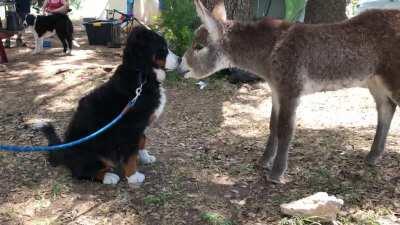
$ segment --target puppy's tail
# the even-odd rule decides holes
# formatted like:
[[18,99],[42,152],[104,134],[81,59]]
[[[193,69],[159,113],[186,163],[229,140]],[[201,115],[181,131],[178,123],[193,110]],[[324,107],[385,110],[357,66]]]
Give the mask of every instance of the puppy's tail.
[[[49,123],[41,123],[43,124],[38,124],[34,127],[38,130],[41,131],[44,136],[48,141],[49,146],[61,144],[62,142],[61,138],[58,136],[53,125]],[[50,163],[52,166],[56,166],[60,165],[63,161],[64,157],[63,151],[52,151],[48,153],[48,159]]]

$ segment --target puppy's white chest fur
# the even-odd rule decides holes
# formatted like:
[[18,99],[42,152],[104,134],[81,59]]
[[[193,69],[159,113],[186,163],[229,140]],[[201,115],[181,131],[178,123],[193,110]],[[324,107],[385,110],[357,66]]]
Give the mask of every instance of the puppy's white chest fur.
[[166,74],[164,70],[160,69],[155,69],[152,71],[154,71],[157,77],[157,79],[159,82],[163,82],[165,80],[166,76]]
[[158,69],[154,69],[155,74],[156,72],[157,80],[161,83],[159,88],[160,94],[160,103],[158,107],[155,111],[154,113],[156,118],[154,119],[158,119],[164,110],[165,105],[167,100],[166,97],[165,90],[162,86],[162,82],[165,80],[166,74],[164,70]]

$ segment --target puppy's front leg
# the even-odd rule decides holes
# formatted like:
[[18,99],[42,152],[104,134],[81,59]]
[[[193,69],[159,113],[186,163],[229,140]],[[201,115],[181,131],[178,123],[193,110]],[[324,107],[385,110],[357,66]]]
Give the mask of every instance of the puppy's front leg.
[[137,153],[135,153],[131,155],[124,164],[123,166],[124,172],[125,177],[126,177],[129,184],[139,185],[143,183],[145,178],[144,174],[141,173],[137,171],[138,163],[138,157]]
[[145,148],[146,142],[147,139],[145,135],[142,135],[139,142],[139,159],[142,164],[150,164],[155,162],[156,161],[156,157],[152,155],[151,156]]

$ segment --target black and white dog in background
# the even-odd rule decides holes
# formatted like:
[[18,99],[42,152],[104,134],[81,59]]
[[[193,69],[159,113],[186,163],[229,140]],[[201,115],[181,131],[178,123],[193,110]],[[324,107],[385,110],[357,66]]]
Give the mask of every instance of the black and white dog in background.
[[52,36],[55,32],[62,43],[64,49],[64,53],[71,54],[72,46],[80,47],[73,39],[73,25],[71,21],[67,15],[63,14],[56,14],[44,16],[43,15],[37,16],[29,14],[25,17],[24,24],[25,29],[32,32],[34,36],[35,40],[35,48],[32,54],[37,54],[43,51],[43,39]]

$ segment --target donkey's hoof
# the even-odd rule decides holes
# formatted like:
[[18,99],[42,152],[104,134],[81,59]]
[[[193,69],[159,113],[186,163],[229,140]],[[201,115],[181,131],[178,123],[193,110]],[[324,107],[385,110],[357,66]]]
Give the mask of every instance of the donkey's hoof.
[[381,156],[379,156],[368,154],[365,160],[365,163],[369,166],[376,166],[376,165],[379,161],[381,158]]
[[266,179],[267,181],[272,183],[275,184],[285,184],[289,182],[289,180],[285,177],[283,175],[281,176],[277,176],[271,175],[268,173],[266,173]]
[[259,168],[260,168],[268,172],[269,172],[273,169],[272,168],[273,163],[269,161],[267,161],[264,159],[260,159],[258,163]]

